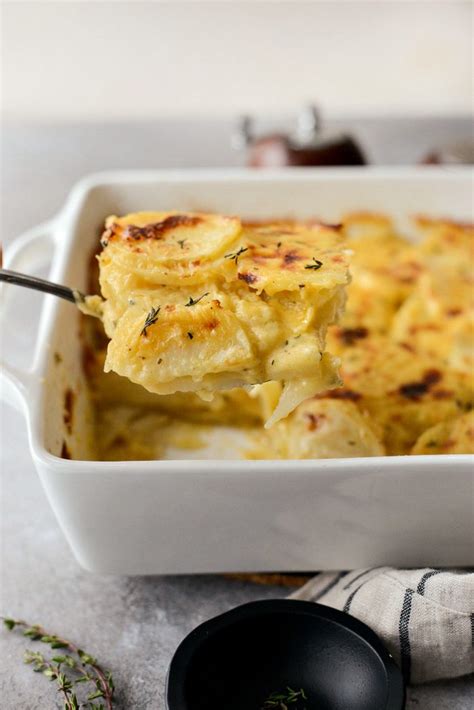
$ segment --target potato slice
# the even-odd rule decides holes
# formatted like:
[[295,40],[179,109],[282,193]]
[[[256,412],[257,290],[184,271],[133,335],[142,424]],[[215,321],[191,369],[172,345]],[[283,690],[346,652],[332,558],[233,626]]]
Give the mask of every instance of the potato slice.
[[109,218],[102,242],[104,248],[99,257],[105,331],[110,339],[105,366],[154,393],[195,392],[208,399],[217,391],[275,382],[282,401],[273,414],[268,412],[270,423],[284,416],[304,399],[320,391],[338,385],[337,360],[323,353],[327,326],[336,320],[345,303],[344,288],[348,281],[348,255],[338,228],[317,224],[298,225],[290,223],[243,227],[237,218],[197,213],[147,212]]

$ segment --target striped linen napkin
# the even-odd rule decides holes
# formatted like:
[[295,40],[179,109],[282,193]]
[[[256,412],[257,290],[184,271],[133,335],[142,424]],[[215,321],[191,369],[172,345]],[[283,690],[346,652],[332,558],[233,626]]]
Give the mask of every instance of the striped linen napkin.
[[344,611],[363,621],[379,635],[399,665],[407,683],[421,683],[443,678],[452,678],[474,672],[474,573],[469,571],[434,569],[404,570],[387,567],[377,567],[347,572],[317,574],[289,598],[319,602]]

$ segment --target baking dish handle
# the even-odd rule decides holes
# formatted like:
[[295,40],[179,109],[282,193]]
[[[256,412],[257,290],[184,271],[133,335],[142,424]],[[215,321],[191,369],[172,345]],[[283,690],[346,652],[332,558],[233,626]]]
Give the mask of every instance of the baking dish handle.
[[[16,239],[7,247],[4,257],[4,266],[10,269],[29,273],[33,270],[45,265],[50,259],[51,249],[54,245],[55,223],[54,219],[43,223],[29,230]],[[0,399],[21,412],[25,413],[28,395],[33,378],[33,369],[23,370],[8,363],[1,357],[0,362]],[[5,295],[7,291],[6,284],[2,284],[0,306],[0,330],[4,332],[6,318],[8,310],[8,303]]]

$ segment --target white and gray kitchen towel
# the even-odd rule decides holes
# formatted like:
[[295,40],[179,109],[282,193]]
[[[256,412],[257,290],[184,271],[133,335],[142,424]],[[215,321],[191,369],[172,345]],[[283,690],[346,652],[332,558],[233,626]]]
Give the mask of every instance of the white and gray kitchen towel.
[[444,678],[451,678],[474,672],[474,573],[469,571],[432,569],[404,570],[387,567],[377,567],[368,569],[334,573],[319,573],[293,594],[291,598],[318,602],[347,612],[365,623],[377,633],[399,665],[407,683],[419,683]]

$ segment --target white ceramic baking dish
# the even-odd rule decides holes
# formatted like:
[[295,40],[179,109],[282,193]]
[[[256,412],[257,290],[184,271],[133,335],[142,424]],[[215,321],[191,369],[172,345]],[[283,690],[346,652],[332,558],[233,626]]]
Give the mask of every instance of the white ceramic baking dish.
[[[3,395],[26,414],[32,455],[52,507],[78,561],[92,572],[128,574],[288,570],[343,569],[385,564],[405,566],[473,565],[473,458],[463,455],[291,461],[179,460],[137,462],[101,462],[60,458],[65,432],[64,389],[71,386],[79,393],[74,422],[77,450],[81,451],[81,436],[87,422],[78,330],[79,316],[72,305],[45,296],[35,357],[31,370],[23,373],[6,364],[3,369]],[[76,185],[59,216],[18,239],[6,254],[6,266],[31,271],[47,243],[55,248],[49,278],[82,289],[86,288],[88,258],[105,215],[145,209],[215,210],[255,218],[273,216],[316,216],[328,221],[336,220],[342,211],[365,208],[387,212],[400,219],[417,212],[472,220],[472,172],[464,169],[368,169],[364,168],[257,172],[238,171],[118,172],[94,175]],[[8,329],[8,307],[3,328]]]

